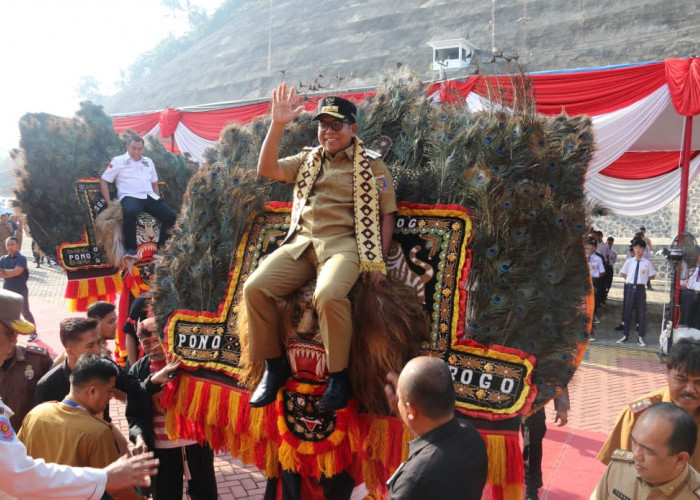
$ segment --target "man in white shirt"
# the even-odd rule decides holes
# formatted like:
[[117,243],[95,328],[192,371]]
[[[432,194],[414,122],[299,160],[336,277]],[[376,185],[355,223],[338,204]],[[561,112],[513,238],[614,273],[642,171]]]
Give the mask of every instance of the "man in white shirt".
[[[604,260],[597,251],[597,243],[595,239],[591,238],[585,245],[585,249],[586,255],[589,261],[589,269],[595,294],[594,303],[594,323],[600,323],[597,314],[603,295],[603,278],[605,274]],[[596,340],[594,335],[592,332],[591,340]]]
[[113,203],[109,195],[109,183],[116,182],[118,194],[118,198],[123,210],[123,228],[125,252],[128,258],[137,259],[136,226],[136,221],[140,212],[144,211],[156,217],[162,223],[158,244],[160,248],[167,239],[169,231],[176,219],[176,214],[159,195],[158,176],[153,162],[150,158],[142,156],[145,149],[143,138],[134,135],[127,141],[127,153],[113,158],[100,179],[100,185],[101,193],[109,206]]
[[626,260],[621,269],[620,274],[625,280],[625,291],[627,295],[624,305],[624,334],[616,343],[625,343],[628,339],[630,326],[632,319],[632,312],[635,308],[639,334],[638,343],[641,346],[647,346],[644,339],[645,333],[646,287],[648,282],[655,277],[655,271],[650,261],[643,257],[646,248],[646,244],[643,239],[634,240],[633,247],[633,257]]

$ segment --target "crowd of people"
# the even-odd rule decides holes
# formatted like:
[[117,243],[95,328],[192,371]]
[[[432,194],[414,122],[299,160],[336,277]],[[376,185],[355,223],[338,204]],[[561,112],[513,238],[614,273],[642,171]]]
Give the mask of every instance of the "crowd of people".
[[[4,241],[9,254],[0,258],[0,277],[5,278],[0,297],[0,469],[13,479],[0,484],[0,496],[63,498],[139,498],[150,494],[156,499],[181,498],[184,488],[192,499],[217,499],[213,450],[205,443],[189,440],[171,440],[165,431],[166,417],[160,402],[160,389],[179,367],[178,359],[169,359],[144,296],[133,306],[126,324],[118,326],[115,305],[104,302],[92,304],[85,317],[70,317],[60,321],[60,340],[65,350],[54,360],[42,347],[17,345],[18,334],[36,340],[34,319],[29,308],[27,263],[16,236],[9,235]],[[304,108],[295,106],[294,90],[283,84],[273,91],[271,124],[259,157],[258,174],[295,185],[290,231],[282,244],[247,280],[243,291],[250,331],[250,360],[265,362],[265,372],[249,401],[251,408],[271,405],[291,372],[277,334],[280,321],[276,301],[316,276],[314,300],[328,360],[329,382],[317,405],[321,411],[341,410],[352,396],[347,371],[352,329],[348,292],[360,277],[376,285],[385,279],[384,261],[393,232],[396,203],[391,177],[381,158],[357,139],[356,105],[337,96],[321,99],[316,116],[319,145],[289,158],[277,158],[283,130]],[[700,452],[696,453],[700,412],[700,342],[686,339],[674,343],[667,365],[668,386],[625,407],[598,458],[609,466],[591,498],[645,498],[672,492],[700,492]],[[412,434],[407,457],[386,484],[390,499],[480,498],[489,473],[486,445],[474,426],[456,412],[453,378],[445,362],[434,357],[414,357],[399,374],[387,374],[386,395],[390,407]],[[157,175],[152,160],[143,156],[143,139],[130,138],[125,155],[114,158],[101,178],[102,193],[110,205],[109,183],[115,182],[123,212],[126,259],[137,259],[134,219],[142,209],[152,213],[164,222],[159,245],[163,245],[176,216],[159,195]],[[652,246],[642,226],[631,243],[619,275],[625,280],[620,343],[628,342],[633,320],[638,328],[637,344],[645,346],[646,292],[656,274],[649,258]],[[599,324],[600,307],[606,304],[617,258],[613,238],[594,230],[585,245],[595,296],[594,324]],[[542,443],[547,427],[543,408],[523,419],[526,498],[536,499],[542,483]],[[699,310],[700,275],[696,269],[685,281],[685,320],[692,324]],[[113,361],[109,347],[119,326],[127,333],[128,373]],[[125,402],[131,445],[111,421],[109,407],[112,396]],[[569,409],[567,391],[557,397],[555,423],[566,425]]]
[[[2,324],[2,357],[0,365],[0,428],[5,424],[1,441],[25,445],[24,454],[37,462],[96,469],[106,469],[121,457],[131,453],[126,439],[112,422],[109,413],[109,403],[113,396],[127,402],[126,413],[136,454],[143,457],[155,457],[167,474],[156,474],[150,490],[136,490],[128,483],[121,489],[110,488],[111,498],[140,498],[148,491],[156,498],[177,498],[183,491],[183,474],[187,472],[190,498],[217,499],[213,463],[213,452],[206,446],[169,440],[164,432],[164,414],[158,403],[160,389],[179,365],[177,358],[168,360],[152,319],[139,323],[138,334],[145,356],[126,373],[113,359],[107,341],[114,339],[117,326],[114,305],[99,301],[90,307],[87,317],[71,317],[60,321],[60,339],[65,350],[54,361],[45,349],[32,346],[24,347],[17,344],[18,335],[30,335],[34,325],[22,318],[23,296],[4,290],[0,293],[0,320]],[[138,459],[132,467],[155,463],[151,460]],[[28,488],[20,495],[5,491],[21,498],[34,491]],[[121,461],[117,469],[126,467]],[[96,481],[94,491],[100,488]],[[6,490],[0,486],[0,493]]]

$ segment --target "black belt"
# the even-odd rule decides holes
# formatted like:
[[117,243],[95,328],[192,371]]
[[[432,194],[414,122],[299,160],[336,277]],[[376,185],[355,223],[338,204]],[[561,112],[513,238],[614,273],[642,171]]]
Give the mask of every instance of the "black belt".
[[630,284],[625,284],[625,287],[628,288],[643,288],[647,285],[641,284],[636,284],[638,285]]

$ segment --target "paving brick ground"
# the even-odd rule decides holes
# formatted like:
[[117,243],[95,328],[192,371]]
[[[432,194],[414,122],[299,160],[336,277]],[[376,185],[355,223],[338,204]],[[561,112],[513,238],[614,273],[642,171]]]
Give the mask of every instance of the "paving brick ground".
[[[649,293],[648,306],[648,347],[642,348],[631,342],[621,345],[615,343],[621,334],[613,329],[618,325],[621,305],[622,282],[616,279],[610,294],[607,305],[600,313],[602,323],[595,326],[598,342],[589,345],[583,360],[570,385],[572,409],[568,426],[573,432],[577,430],[605,433],[609,432],[620,409],[629,402],[639,396],[664,385],[665,381],[665,371],[658,358],[658,339],[661,323],[662,305],[668,294],[664,292],[664,283],[656,284],[656,290]],[[58,320],[68,315],[67,302],[63,297],[66,281],[65,275],[60,268],[43,265],[37,269],[32,261],[28,238],[25,238],[22,250],[30,261],[30,303],[34,309],[42,343],[54,351],[60,351],[58,336]],[[261,472],[254,467],[246,466],[226,453],[216,456],[215,465],[221,499],[260,499],[264,493],[265,479]],[[123,432],[127,434],[127,425],[123,415],[124,406],[116,401],[111,406],[112,415]],[[553,492],[550,496],[545,488],[541,493],[541,498],[565,498]],[[553,421],[553,409],[550,404],[547,410],[549,420]],[[593,484],[598,480],[592,478]]]

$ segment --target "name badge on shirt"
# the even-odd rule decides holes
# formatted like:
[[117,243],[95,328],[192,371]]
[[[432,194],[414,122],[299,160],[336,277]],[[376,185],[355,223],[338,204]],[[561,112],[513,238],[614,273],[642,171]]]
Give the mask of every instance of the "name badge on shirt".
[[614,488],[612,492],[614,496],[619,498],[623,500],[631,500],[631,498],[625,494]]

